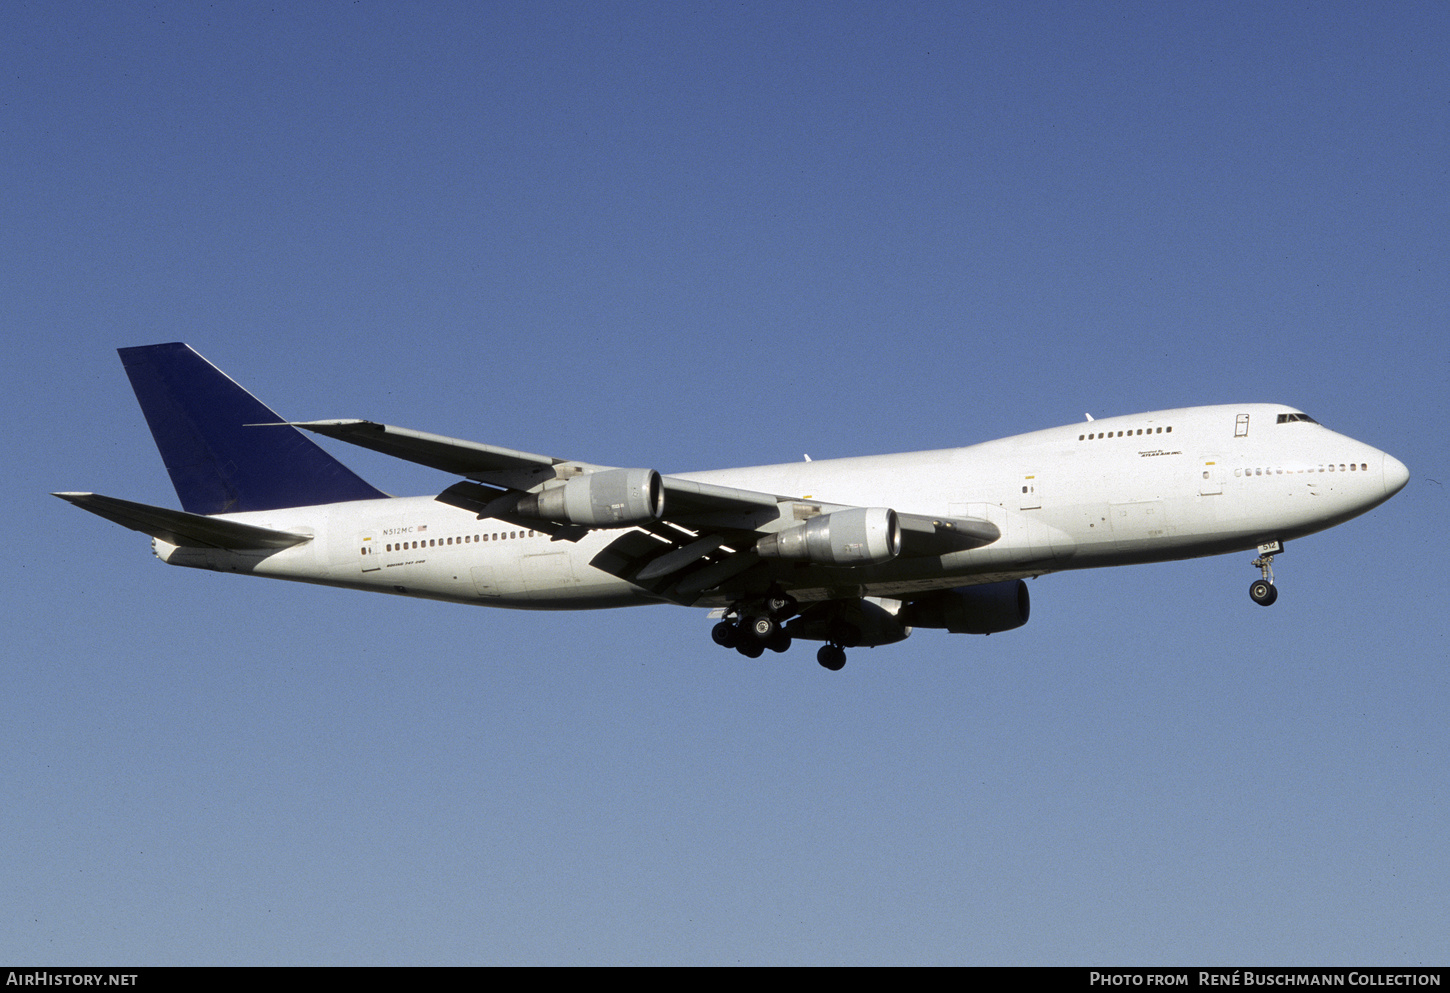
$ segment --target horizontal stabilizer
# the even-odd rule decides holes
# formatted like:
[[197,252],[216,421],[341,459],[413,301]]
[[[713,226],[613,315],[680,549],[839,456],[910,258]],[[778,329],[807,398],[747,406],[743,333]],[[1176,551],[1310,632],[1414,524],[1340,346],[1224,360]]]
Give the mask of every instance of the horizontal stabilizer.
[[311,536],[273,530],[221,519],[137,503],[92,493],[60,492],[54,495],[83,509],[128,528],[181,547],[205,547],[238,550],[282,549],[311,540]]

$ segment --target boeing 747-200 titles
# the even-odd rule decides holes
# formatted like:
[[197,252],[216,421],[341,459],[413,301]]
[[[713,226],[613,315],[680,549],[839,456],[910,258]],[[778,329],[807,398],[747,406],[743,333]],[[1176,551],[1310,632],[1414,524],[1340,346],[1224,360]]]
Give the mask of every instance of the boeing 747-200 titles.
[[[1256,550],[1252,600],[1267,607],[1278,597],[1270,564],[1285,542],[1340,524],[1388,500],[1408,482],[1407,467],[1383,451],[1327,429],[1293,407],[1265,403],[1193,407],[1098,419],[959,448],[664,475],[650,468],[614,468],[455,439],[363,420],[286,422],[184,343],[122,348],[119,353],[184,509],[177,511],[89,493],[56,493],[81,508],[151,536],[155,555],[169,564],[479,605],[554,611],[665,603],[713,609],[715,642],[749,657],[787,650],[795,639],[820,641],[819,663],[840,670],[848,647],[890,645],[920,627],[986,635],[1022,626],[1030,613],[1026,579],[1062,570],[1135,564]],[[300,428],[462,477],[435,495],[394,498],[368,484],[305,436]]]

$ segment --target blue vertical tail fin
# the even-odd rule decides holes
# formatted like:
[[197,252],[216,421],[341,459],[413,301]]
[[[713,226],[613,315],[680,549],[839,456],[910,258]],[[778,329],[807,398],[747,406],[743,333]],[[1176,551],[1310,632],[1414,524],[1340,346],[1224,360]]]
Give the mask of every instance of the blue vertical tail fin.
[[179,342],[117,349],[184,510],[203,515],[267,510],[387,497],[291,426],[273,426],[283,419],[187,345]]

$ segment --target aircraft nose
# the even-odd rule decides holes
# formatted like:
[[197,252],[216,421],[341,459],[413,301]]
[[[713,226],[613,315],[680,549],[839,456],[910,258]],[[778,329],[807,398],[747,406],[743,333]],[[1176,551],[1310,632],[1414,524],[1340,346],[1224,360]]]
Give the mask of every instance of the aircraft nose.
[[1389,498],[1397,493],[1407,484],[1409,477],[1409,470],[1405,465],[1392,456],[1385,454],[1383,458],[1383,478],[1385,497]]

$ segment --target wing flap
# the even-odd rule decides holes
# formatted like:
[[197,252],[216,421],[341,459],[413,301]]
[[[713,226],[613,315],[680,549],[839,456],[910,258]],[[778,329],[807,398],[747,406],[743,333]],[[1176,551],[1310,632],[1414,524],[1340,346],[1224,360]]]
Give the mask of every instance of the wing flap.
[[74,505],[125,527],[182,547],[204,547],[237,550],[279,550],[312,540],[312,536],[279,531],[236,522],[148,505],[92,493],[60,492],[54,495]]
[[653,560],[636,574],[635,581],[642,583],[674,574],[685,569],[706,558],[726,543],[725,537],[720,535],[707,535],[675,549]]

